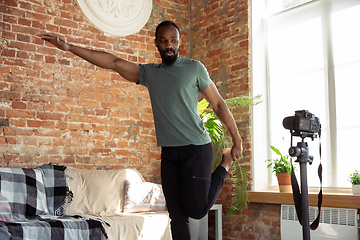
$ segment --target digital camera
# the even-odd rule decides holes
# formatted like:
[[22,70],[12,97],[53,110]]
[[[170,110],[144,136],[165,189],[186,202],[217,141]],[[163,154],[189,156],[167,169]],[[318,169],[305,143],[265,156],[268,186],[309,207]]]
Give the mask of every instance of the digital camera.
[[312,138],[316,137],[319,132],[321,131],[321,126],[319,118],[314,115],[307,110],[302,110],[298,111],[295,111],[295,115],[294,116],[286,117],[283,119],[283,124],[284,128],[290,130],[293,136],[299,136],[303,138],[306,137],[312,137]]

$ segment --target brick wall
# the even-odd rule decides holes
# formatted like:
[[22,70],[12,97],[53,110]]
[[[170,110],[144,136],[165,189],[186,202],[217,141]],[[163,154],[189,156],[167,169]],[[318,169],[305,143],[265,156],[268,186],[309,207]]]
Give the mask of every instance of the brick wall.
[[90,48],[109,52],[135,63],[159,62],[159,55],[153,41],[156,25],[167,18],[178,22],[183,32],[183,56],[188,56],[189,6],[185,1],[155,1],[151,19],[139,33],[121,38],[107,37],[90,24],[80,10],[75,0],[39,1],[1,0],[1,17],[0,102],[0,166],[30,167],[49,162],[57,164],[74,165],[83,168],[115,168],[134,167],[144,174],[146,179],[159,182],[159,173],[160,155],[156,143],[152,113],[146,88],[124,81],[118,74],[94,66],[68,52],[61,52],[36,36],[41,33],[55,33],[71,43]]
[[[213,1],[206,0],[178,1],[154,0],[152,14],[147,24],[139,33],[119,38],[105,36],[88,22],[78,7],[75,0],[56,0],[52,1],[32,0],[0,0],[1,25],[0,46],[0,167],[31,167],[50,162],[90,169],[109,169],[131,167],[138,169],[148,181],[160,182],[160,150],[156,145],[154,127],[147,89],[125,81],[116,73],[96,67],[69,53],[58,50],[36,36],[40,33],[52,32],[71,43],[90,48],[110,52],[122,58],[138,63],[159,62],[160,58],[153,42],[156,25],[166,19],[172,20],[180,26],[182,33],[182,46],[180,55],[200,60],[206,65],[222,96],[226,98],[250,94],[249,55],[248,0],[232,0]],[[250,204],[249,209],[229,216],[223,215],[223,239],[258,239],[262,236],[279,238],[279,210],[277,206],[260,204]],[[243,167],[251,168],[251,147],[250,116],[248,108],[232,109],[244,142],[244,150]],[[225,213],[231,205],[231,182],[227,180],[221,193],[218,202],[223,204]]]
[[[249,203],[249,208],[241,212],[241,214],[234,214],[230,216],[223,216],[223,240],[236,240],[240,239],[257,240],[277,240],[281,239],[280,234],[280,213],[281,205],[273,204]],[[209,239],[215,239],[215,225],[214,221],[215,219],[214,212],[210,212],[208,217],[209,219]]]

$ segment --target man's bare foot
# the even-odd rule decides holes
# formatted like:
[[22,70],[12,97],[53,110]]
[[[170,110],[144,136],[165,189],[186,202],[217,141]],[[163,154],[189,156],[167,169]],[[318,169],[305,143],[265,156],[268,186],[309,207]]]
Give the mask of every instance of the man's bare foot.
[[220,152],[222,155],[222,160],[220,164],[222,166],[227,170],[225,171],[229,171],[229,170],[233,163],[233,159],[231,155],[231,148],[223,148],[225,149],[221,149]]

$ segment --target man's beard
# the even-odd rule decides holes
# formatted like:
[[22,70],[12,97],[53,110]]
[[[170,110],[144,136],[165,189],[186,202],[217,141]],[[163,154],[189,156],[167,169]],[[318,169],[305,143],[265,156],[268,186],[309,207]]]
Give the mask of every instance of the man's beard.
[[[162,59],[162,62],[165,64],[171,65],[172,64],[176,61],[179,55],[179,52],[180,48],[176,49],[178,50],[172,49],[164,51],[161,51],[158,49]],[[171,56],[167,56],[166,54],[167,52],[170,52],[175,53]]]

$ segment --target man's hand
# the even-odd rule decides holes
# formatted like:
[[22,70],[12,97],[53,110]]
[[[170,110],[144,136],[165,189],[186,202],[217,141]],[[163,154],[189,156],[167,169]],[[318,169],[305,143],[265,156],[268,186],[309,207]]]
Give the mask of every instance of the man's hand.
[[56,47],[64,51],[69,51],[70,47],[68,43],[67,43],[63,40],[62,40],[58,37],[46,34],[39,34],[38,36],[42,38],[44,40],[51,43],[52,44]]
[[240,143],[234,143],[234,144],[231,149],[231,155],[233,159],[233,161],[235,161],[241,157],[242,155],[243,149],[242,145],[242,141],[238,142]]

